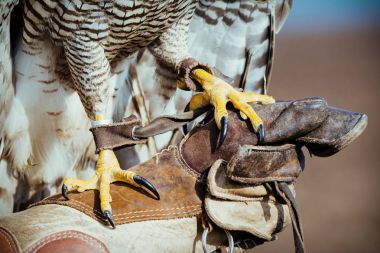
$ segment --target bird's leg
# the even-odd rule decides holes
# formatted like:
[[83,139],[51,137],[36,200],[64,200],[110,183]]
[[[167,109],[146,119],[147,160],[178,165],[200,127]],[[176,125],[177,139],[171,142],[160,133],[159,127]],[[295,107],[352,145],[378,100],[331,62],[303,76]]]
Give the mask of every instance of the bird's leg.
[[[133,172],[121,169],[119,163],[113,150],[103,150],[99,152],[99,156],[96,165],[96,173],[90,180],[81,180],[74,178],[65,178],[62,188],[62,195],[69,200],[67,192],[73,190],[80,192],[91,189],[99,190],[100,204],[102,212],[112,226],[115,229],[115,224],[112,215],[112,211],[111,204],[112,200],[110,192],[110,184],[117,181],[123,182],[138,187],[144,187],[151,191],[159,201],[160,197],[156,189],[152,184],[142,177]],[[100,115],[96,115],[96,119],[95,123],[102,121],[103,117]]]
[[201,68],[197,68],[192,70],[190,74],[191,78],[197,81],[202,87],[204,91],[193,96],[190,102],[189,109],[194,110],[206,106],[210,104],[214,106],[215,110],[214,116],[217,125],[221,132],[218,147],[222,144],[227,134],[228,122],[228,115],[226,107],[227,102],[231,102],[234,107],[240,111],[240,113],[244,119],[249,119],[255,132],[258,133],[258,137],[259,143],[262,143],[264,138],[265,133],[262,120],[248,103],[257,102],[257,103],[268,104],[276,102],[273,97],[252,92],[242,92],[235,90],[232,86]]

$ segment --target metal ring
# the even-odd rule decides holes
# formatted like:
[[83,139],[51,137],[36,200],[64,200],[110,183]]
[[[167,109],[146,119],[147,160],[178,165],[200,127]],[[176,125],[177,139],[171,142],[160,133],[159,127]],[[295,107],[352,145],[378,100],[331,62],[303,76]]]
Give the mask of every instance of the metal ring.
[[[202,235],[202,246],[204,253],[210,253],[207,248],[207,237],[209,232],[209,228],[207,227],[206,227],[203,232]],[[228,249],[228,253],[233,253],[234,249],[234,241],[233,237],[229,231],[228,230],[224,230],[228,239],[228,244],[229,242]]]

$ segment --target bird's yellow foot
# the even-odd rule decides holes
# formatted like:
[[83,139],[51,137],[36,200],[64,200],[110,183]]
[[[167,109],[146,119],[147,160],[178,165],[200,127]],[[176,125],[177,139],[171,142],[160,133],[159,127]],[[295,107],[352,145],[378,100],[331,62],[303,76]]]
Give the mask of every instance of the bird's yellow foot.
[[245,119],[249,119],[256,133],[258,133],[258,143],[263,143],[265,132],[262,120],[248,103],[256,102],[263,104],[270,104],[275,102],[273,97],[252,92],[240,92],[224,81],[204,70],[199,68],[192,71],[190,75],[195,80],[201,85],[204,90],[203,92],[195,94],[192,98],[189,104],[189,110],[195,110],[204,107],[210,104],[214,106],[215,110],[214,115],[216,123],[221,132],[218,147],[223,143],[227,134],[228,124],[228,113],[226,107],[227,102],[231,102],[234,107],[240,111],[241,116]]
[[68,196],[67,192],[74,190],[81,192],[91,189],[99,190],[101,210],[113,228],[115,228],[115,224],[113,220],[111,207],[110,203],[112,200],[110,193],[110,184],[117,181],[126,182],[124,183],[130,184],[136,187],[141,187],[143,186],[152,192],[159,201],[160,197],[159,194],[153,185],[145,179],[131,171],[122,170],[114,153],[112,150],[102,150],[99,154],[99,158],[96,164],[96,174],[90,180],[81,180],[73,178],[66,178],[63,183],[62,188],[62,195],[68,200]]

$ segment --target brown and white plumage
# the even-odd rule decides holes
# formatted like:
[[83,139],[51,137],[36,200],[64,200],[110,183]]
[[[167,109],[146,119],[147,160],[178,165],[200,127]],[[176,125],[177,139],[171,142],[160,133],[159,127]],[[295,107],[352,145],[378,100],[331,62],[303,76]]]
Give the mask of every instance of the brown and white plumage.
[[[189,97],[190,93],[176,91],[174,70],[181,59],[190,55],[218,69],[238,86],[253,90],[259,90],[268,71],[267,65],[270,58],[271,16],[286,17],[287,9],[279,15],[281,7],[291,5],[291,0],[261,1],[147,1],[126,1],[34,0],[24,2],[24,17],[25,27],[22,35],[23,43],[19,42],[15,59],[15,69],[7,72],[16,75],[16,93],[4,82],[0,89],[10,92],[12,99],[19,102],[19,111],[11,113],[4,109],[0,108],[0,122],[4,122],[3,114],[12,115],[22,124],[18,125],[22,143],[4,142],[7,131],[0,129],[5,151],[17,143],[19,149],[12,155],[7,152],[2,161],[19,160],[17,167],[13,162],[2,166],[10,171],[26,162],[29,157],[35,165],[27,169],[22,185],[30,187],[16,193],[17,202],[26,202],[34,196],[33,202],[46,195],[55,193],[65,176],[86,177],[92,169],[94,156],[92,139],[88,130],[90,125],[87,117],[104,110],[116,120],[132,112],[145,115],[147,120],[163,113],[171,113],[183,109],[184,103],[183,97]],[[144,146],[127,151],[135,155],[136,149],[143,160],[152,154]],[[155,151],[162,148],[171,137],[168,133],[165,138],[157,139]],[[132,54],[139,50],[143,53],[138,57]],[[0,60],[9,67],[13,66],[2,59]],[[245,79],[241,77],[241,73],[247,73]],[[148,47],[149,51],[143,52],[143,47]],[[158,60],[158,64],[153,63],[154,57]],[[190,32],[186,30],[190,22]],[[6,100],[1,96],[1,103]],[[154,71],[157,79],[153,79]],[[137,95],[137,87],[141,88]]]

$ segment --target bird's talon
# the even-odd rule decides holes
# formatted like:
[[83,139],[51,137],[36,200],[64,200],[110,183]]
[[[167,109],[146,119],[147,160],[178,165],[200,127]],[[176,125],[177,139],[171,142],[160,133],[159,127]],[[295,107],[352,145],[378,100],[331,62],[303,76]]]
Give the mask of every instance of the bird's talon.
[[259,145],[263,144],[265,135],[265,130],[263,124],[260,124],[258,127],[258,143]]
[[114,230],[115,228],[115,224],[113,219],[112,212],[109,210],[105,210],[104,213],[105,218],[106,218],[112,227]]
[[67,186],[64,184],[62,184],[61,192],[63,197],[67,200],[69,200],[69,198],[67,194],[68,190]]
[[254,92],[247,92],[236,90],[232,86],[203,69],[199,68],[195,68],[190,74],[192,78],[200,84],[205,92],[194,95],[190,103],[190,110],[203,107],[210,104],[215,107],[215,117],[216,123],[221,132],[217,148],[221,146],[227,134],[227,112],[226,105],[229,101],[239,111],[243,120],[250,120],[255,132],[258,134],[258,144],[262,144],[264,141],[265,133],[262,121],[249,103],[271,104],[275,103],[275,99],[271,96],[259,94]]
[[160,200],[160,196],[157,190],[149,181],[142,177],[138,175],[134,175],[133,178],[134,181],[138,184],[145,187],[146,188],[151,192],[153,193],[157,200]]
[[225,139],[227,135],[228,129],[228,118],[225,116],[223,116],[220,121],[221,128],[219,142],[217,146],[217,149],[219,149],[222,144],[223,144]]

